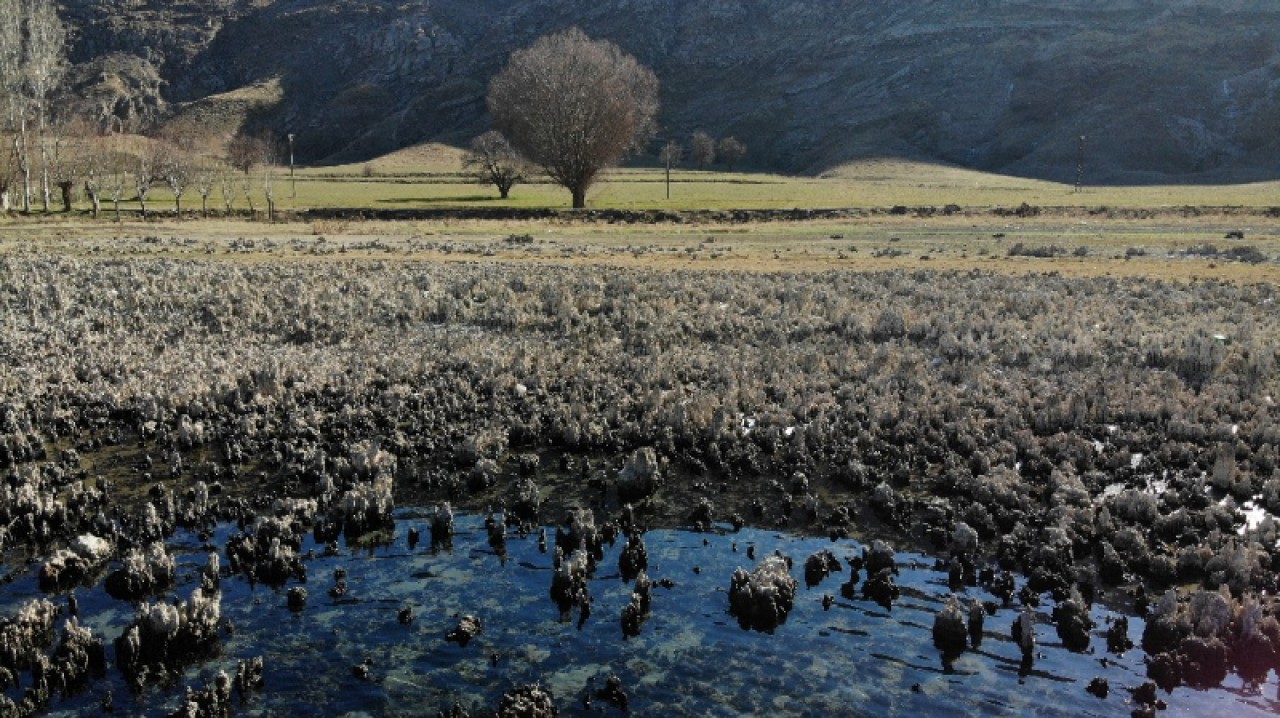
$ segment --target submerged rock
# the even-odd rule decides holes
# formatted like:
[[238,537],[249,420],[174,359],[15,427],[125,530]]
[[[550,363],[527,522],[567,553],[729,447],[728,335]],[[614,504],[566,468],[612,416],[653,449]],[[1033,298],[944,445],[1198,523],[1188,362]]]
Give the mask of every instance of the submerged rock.
[[642,626],[647,617],[643,604],[642,598],[637,592],[632,592],[629,602],[622,610],[620,622],[624,638],[634,637],[639,635]]
[[887,610],[892,610],[892,604],[900,597],[900,591],[895,582],[893,569],[884,568],[869,576],[863,587],[863,597],[870,599]]
[[84,581],[100,569],[110,557],[112,550],[111,542],[91,534],[82,534],[72,541],[69,548],[56,551],[41,568],[38,577],[39,587],[45,591],[57,591],[70,588]]
[[449,502],[445,502],[438,505],[433,513],[430,528],[430,535],[432,548],[451,547],[454,530],[454,515]]
[[143,603],[137,610],[134,620],[116,641],[116,662],[126,677],[136,684],[163,677],[171,671],[212,652],[219,643],[220,594],[208,595],[198,588],[192,593],[189,601],[174,604],[158,603]]
[[498,718],[551,718],[558,715],[558,710],[554,702],[554,697],[549,689],[536,683],[522,686],[510,690],[503,694],[497,713]]
[[968,637],[968,628],[965,613],[956,597],[952,594],[947,600],[943,608],[936,616],[932,631],[933,644],[941,652],[944,669],[950,673],[952,662],[965,651]]
[[1117,655],[1122,655],[1134,645],[1132,640],[1128,637],[1129,623],[1127,616],[1121,615],[1115,618],[1108,627],[1106,632],[1107,648],[1108,652]]
[[976,649],[982,645],[984,624],[987,611],[983,604],[975,599],[969,605],[967,621],[967,628],[971,647]]
[[841,564],[838,558],[829,550],[824,549],[809,556],[806,560],[804,569],[806,586],[811,588],[819,584],[830,574],[840,572]]
[[483,628],[481,620],[477,617],[473,615],[463,615],[459,619],[455,627],[445,635],[447,641],[456,643],[461,647],[466,647],[470,641],[482,632]]
[[1019,673],[1022,677],[1029,674],[1033,666],[1035,647],[1035,634],[1034,627],[1036,620],[1035,615],[1030,606],[1026,606],[1015,620],[1011,628],[1011,637],[1021,650],[1022,656]]
[[596,692],[595,696],[625,713],[629,713],[629,699],[622,685],[621,679],[615,674],[612,674],[607,678],[605,687]]
[[604,557],[604,538],[595,523],[593,512],[588,508],[576,508],[571,510],[565,524],[556,528],[555,545],[567,555],[580,550],[586,552],[589,560],[588,572],[594,570],[595,563]]
[[559,561],[552,579],[550,595],[560,611],[562,620],[568,620],[568,614],[575,606],[582,608],[588,605],[589,599],[587,580],[589,569],[589,558],[586,551],[580,549]]
[[131,549],[124,557],[121,568],[108,575],[105,584],[106,591],[115,598],[123,600],[138,600],[168,588],[173,584],[175,573],[175,559],[167,553],[163,543],[158,541],[150,544],[144,549]]
[[742,628],[770,632],[785,621],[793,606],[797,583],[790,575],[787,560],[777,555],[764,558],[750,574],[740,567],[733,574],[729,591],[730,613],[737,618]]
[[631,581],[641,572],[648,568],[648,553],[642,535],[637,532],[628,534],[625,545],[619,556],[619,570],[623,581]]
[[869,576],[876,574],[882,570],[890,570],[893,574],[897,573],[895,553],[892,547],[884,541],[874,540],[869,548],[864,548],[863,556],[864,564]]
[[1077,590],[1073,588],[1068,598],[1060,603],[1054,608],[1053,617],[1056,624],[1058,636],[1065,646],[1071,651],[1082,652],[1088,649],[1090,641],[1090,631],[1094,628],[1095,624],[1091,617],[1087,606]]

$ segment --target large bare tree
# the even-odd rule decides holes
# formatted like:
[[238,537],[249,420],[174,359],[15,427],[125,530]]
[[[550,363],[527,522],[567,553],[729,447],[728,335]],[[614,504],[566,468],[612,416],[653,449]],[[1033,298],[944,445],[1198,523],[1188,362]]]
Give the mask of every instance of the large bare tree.
[[512,187],[524,179],[524,161],[501,133],[491,130],[474,138],[463,160],[464,168],[469,171],[477,182],[482,185],[493,185],[498,189],[501,199],[508,199]]
[[658,81],[654,73],[610,42],[593,40],[576,27],[538,39],[531,47],[514,52],[505,68],[491,81],[487,101],[495,125],[524,157],[541,167],[553,181],[571,191],[573,208],[585,207],[585,194],[603,169],[615,165],[630,152],[639,149],[653,134],[658,107]]

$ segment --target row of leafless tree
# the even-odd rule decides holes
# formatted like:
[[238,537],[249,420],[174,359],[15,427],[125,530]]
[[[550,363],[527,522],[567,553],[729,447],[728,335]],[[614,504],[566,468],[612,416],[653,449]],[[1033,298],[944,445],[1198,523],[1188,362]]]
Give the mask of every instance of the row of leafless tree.
[[9,209],[16,183],[23,209],[29,211],[37,195],[47,211],[54,181],[52,156],[56,149],[50,141],[51,101],[67,69],[65,54],[67,32],[57,15],[56,4],[51,0],[9,0],[0,5],[0,117],[11,151],[0,155],[0,209]]
[[138,136],[114,115],[90,118],[76,117],[71,102],[63,102],[68,34],[53,0],[6,0],[0,4],[0,211],[51,211],[55,193],[68,212],[79,189],[97,218],[105,201],[113,204],[118,219],[122,202],[136,201],[145,215],[152,188],[167,187],[179,213],[185,196],[199,195],[203,213],[208,213],[210,198],[219,191],[226,211],[242,196],[252,210],[258,190],[265,198],[268,215],[273,216],[275,205],[273,171],[282,153],[277,140],[242,133],[224,142],[196,129],[172,129],[155,139]]
[[[231,212],[234,204],[243,198],[252,213],[256,196],[264,198],[269,218],[275,215],[275,177],[281,154],[277,143],[262,137],[238,133],[221,147],[211,138],[191,134],[168,133],[156,138],[100,130],[89,123],[51,123],[43,133],[40,166],[51,189],[59,194],[63,211],[71,211],[77,190],[81,190],[94,218],[100,217],[104,203],[113,205],[115,218],[120,219],[122,202],[136,203],[145,217],[154,188],[165,187],[173,200],[175,213],[181,213],[186,197],[199,197],[201,214],[208,215],[213,198],[220,197],[225,212]],[[11,187],[20,183],[23,177],[17,150],[7,154],[16,160],[7,174],[0,166],[0,181]],[[26,212],[34,208],[28,204],[22,205]]]

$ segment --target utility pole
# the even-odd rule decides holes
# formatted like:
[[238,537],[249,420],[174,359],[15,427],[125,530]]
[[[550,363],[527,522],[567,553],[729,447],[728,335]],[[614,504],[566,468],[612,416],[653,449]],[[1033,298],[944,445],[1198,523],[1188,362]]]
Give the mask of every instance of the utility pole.
[[671,199],[671,169],[672,165],[680,161],[682,152],[680,145],[673,140],[669,140],[660,152],[660,159],[664,162],[665,168],[666,192],[666,199]]
[[296,199],[296,184],[294,158],[294,148],[295,134],[290,132],[287,136],[289,147],[290,178],[291,186],[291,198]]
[[670,179],[671,173],[671,158],[669,154],[665,157],[665,180],[666,198],[668,201],[671,197]]
[[1078,144],[1075,191],[1076,193],[1080,193],[1082,190],[1085,156],[1085,151],[1086,135],[1080,135],[1078,139]]

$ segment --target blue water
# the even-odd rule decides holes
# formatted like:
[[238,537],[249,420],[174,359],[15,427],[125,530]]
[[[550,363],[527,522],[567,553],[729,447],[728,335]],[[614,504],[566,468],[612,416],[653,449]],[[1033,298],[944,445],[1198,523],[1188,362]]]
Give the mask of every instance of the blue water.
[[[623,541],[608,549],[590,585],[594,608],[584,627],[562,622],[549,594],[552,555],[540,553],[536,535],[508,538],[505,563],[489,547],[481,516],[458,516],[453,551],[433,552],[425,542],[410,552],[405,537],[410,525],[425,530],[430,522],[411,511],[400,511],[395,544],[371,550],[343,548],[340,555],[309,560],[308,604],[300,613],[288,610],[284,592],[235,577],[222,581],[222,614],[235,625],[219,657],[187,669],[183,684],[131,694],[115,667],[78,697],[55,699],[50,715],[98,714],[101,697],[113,691],[116,714],[158,716],[176,707],[186,685],[203,687],[220,668],[232,674],[238,659],[265,656],[265,688],[239,707],[240,715],[431,715],[458,700],[471,708],[495,709],[504,690],[538,680],[552,690],[562,715],[622,714],[597,699],[587,712],[581,699],[588,685],[601,688],[610,673],[620,676],[634,715],[863,715],[876,716],[957,715],[1128,716],[1127,690],[1146,680],[1140,649],[1102,666],[1106,609],[1095,605],[1094,654],[1072,654],[1062,648],[1048,619],[1051,601],[1039,608],[1038,655],[1032,675],[1018,677],[1020,651],[1007,635],[1016,612],[1008,608],[987,619],[983,647],[956,660],[954,674],[945,674],[930,633],[934,618],[949,592],[945,579],[923,555],[899,554],[901,598],[890,613],[871,602],[838,597],[847,573],[804,589],[802,564],[810,553],[828,547],[841,557],[861,552],[861,545],[751,529],[719,535],[657,529],[646,534],[650,578],[674,580],[674,588],[654,587],[652,614],[638,638],[623,640],[619,617],[632,591],[615,569]],[[795,559],[793,574],[800,583],[793,613],[772,635],[742,630],[728,611],[727,589],[734,567],[752,567],[745,550],[753,543],[759,558],[777,549]],[[1181,689],[1161,696],[1170,706],[1162,715],[1264,716],[1280,713],[1275,675],[1263,686],[1246,692],[1233,677],[1224,688],[1204,691]],[[132,606],[109,598],[100,586],[77,589],[82,621],[111,643],[132,618]],[[179,584],[170,595],[188,598],[207,555],[193,535],[179,534],[169,544],[179,555]],[[0,615],[11,615],[25,598],[39,595],[32,571],[0,589]],[[483,620],[483,632],[464,649],[443,638],[465,612]],[[326,595],[338,567],[347,570],[348,594],[339,600]],[[1103,701],[1084,690],[1096,675],[1108,678],[1113,692]],[[370,679],[355,678],[351,667],[371,659]],[[417,619],[402,626],[396,617],[408,605]],[[1131,638],[1139,643],[1143,623],[1130,619]],[[213,539],[221,547],[233,529],[224,525]],[[820,605],[824,592],[838,598],[828,612]],[[974,588],[964,595],[990,601],[987,592]]]

